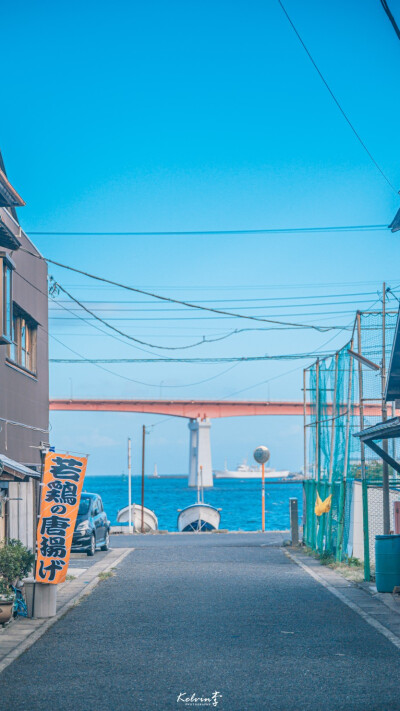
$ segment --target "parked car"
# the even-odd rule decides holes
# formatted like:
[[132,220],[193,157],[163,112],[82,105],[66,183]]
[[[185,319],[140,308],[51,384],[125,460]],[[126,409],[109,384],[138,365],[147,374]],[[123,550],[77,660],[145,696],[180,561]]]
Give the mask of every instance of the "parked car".
[[102,501],[100,495],[84,492],[81,496],[75,528],[73,536],[71,551],[76,552],[85,551],[88,556],[94,556],[97,547],[106,552],[109,548],[110,536],[110,523],[104,510]]

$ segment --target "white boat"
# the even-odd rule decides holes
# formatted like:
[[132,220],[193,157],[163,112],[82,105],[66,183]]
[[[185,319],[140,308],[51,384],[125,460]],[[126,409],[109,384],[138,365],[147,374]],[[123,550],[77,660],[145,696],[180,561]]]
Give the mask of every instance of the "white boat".
[[200,471],[198,479],[197,496],[197,502],[179,511],[177,525],[179,532],[194,532],[218,530],[220,521],[220,512],[221,510],[204,502],[204,489],[202,483],[202,467],[200,467]]
[[[143,506],[143,528],[145,533],[152,531],[158,530],[158,519],[153,511]],[[138,533],[142,533],[142,528],[141,524],[142,518],[142,506],[137,504],[131,504],[131,517],[133,530]],[[118,511],[117,520],[120,523],[129,523],[129,505]]]
[[[225,470],[214,470],[214,479],[220,479],[224,478],[231,479],[261,479],[262,475],[262,470],[261,466],[249,466],[246,461],[239,465],[235,470],[229,470],[225,464]],[[289,470],[278,470],[265,467],[265,479],[285,479],[291,476]]]
[[178,531],[182,532],[205,531],[217,530],[219,528],[220,518],[220,510],[210,505],[200,502],[182,509],[178,516]]

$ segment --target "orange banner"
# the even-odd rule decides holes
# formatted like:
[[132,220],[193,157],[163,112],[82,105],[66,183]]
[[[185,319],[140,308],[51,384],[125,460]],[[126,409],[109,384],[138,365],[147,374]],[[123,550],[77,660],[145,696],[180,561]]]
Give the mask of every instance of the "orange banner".
[[35,578],[37,582],[58,584],[65,581],[70,556],[72,541],[87,464],[87,458],[49,452],[46,453],[42,486],[40,512],[40,517],[37,529],[37,549],[38,553]]

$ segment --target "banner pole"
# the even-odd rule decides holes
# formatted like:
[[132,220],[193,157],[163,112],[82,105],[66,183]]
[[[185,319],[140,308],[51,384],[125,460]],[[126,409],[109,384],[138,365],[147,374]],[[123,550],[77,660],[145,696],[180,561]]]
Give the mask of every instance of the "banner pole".
[[128,437],[128,531],[130,535],[132,532],[132,514],[131,483],[131,439],[132,438]]
[[262,466],[262,532],[265,532],[265,464],[263,461]]

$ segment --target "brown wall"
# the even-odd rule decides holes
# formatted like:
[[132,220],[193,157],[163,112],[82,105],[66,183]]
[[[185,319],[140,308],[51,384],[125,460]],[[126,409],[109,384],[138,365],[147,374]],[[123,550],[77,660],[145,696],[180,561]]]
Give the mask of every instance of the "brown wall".
[[[7,363],[7,345],[0,345],[0,417],[47,430],[49,421],[48,347],[48,310],[47,287],[47,263],[19,249],[12,251],[1,249],[9,254],[16,266],[13,276],[13,300],[28,314],[39,323],[37,331],[37,376],[33,377],[22,370]],[[0,452],[21,463],[35,467],[40,464],[40,443],[49,441],[48,434],[5,423],[0,420]],[[22,232],[20,240],[21,247],[39,256],[39,252]]]

